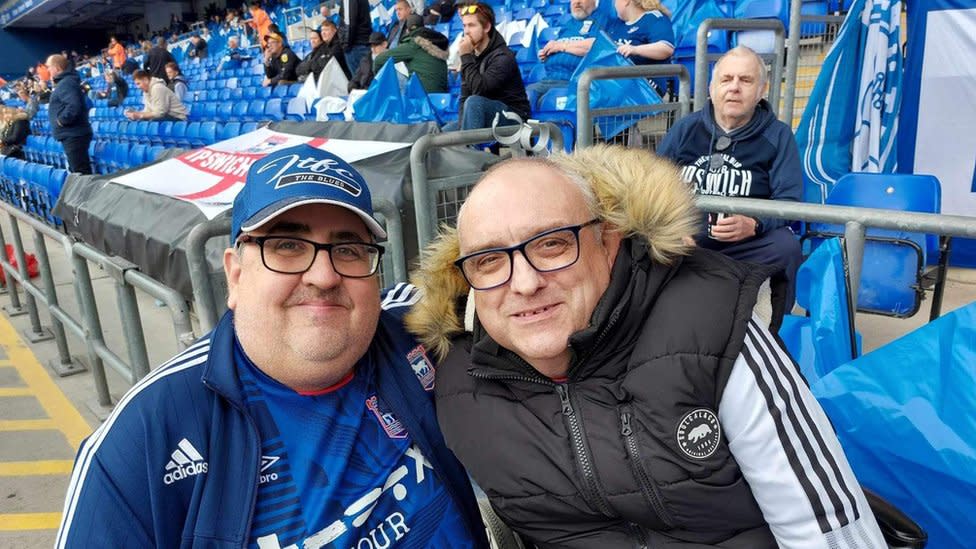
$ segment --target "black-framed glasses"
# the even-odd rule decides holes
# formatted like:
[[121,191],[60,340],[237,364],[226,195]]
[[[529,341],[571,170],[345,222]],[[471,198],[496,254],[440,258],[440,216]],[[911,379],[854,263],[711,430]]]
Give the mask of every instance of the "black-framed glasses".
[[719,171],[724,164],[723,152],[731,145],[731,139],[727,136],[724,135],[719,137],[714,146],[714,149],[710,157],[709,164],[709,171],[714,172]]
[[349,278],[364,278],[372,276],[377,272],[381,257],[385,250],[382,246],[372,243],[356,242],[320,243],[298,237],[242,235],[238,243],[254,243],[259,246],[263,265],[270,271],[283,274],[300,274],[309,270],[314,263],[320,249],[326,251],[333,269],[341,276]]
[[513,246],[502,248],[494,248],[473,253],[458,259],[454,264],[462,273],[469,285],[476,290],[489,290],[506,284],[512,277],[515,251],[520,252],[530,266],[535,270],[543,273],[555,271],[569,267],[578,261],[580,252],[579,233],[585,227],[599,223],[600,219],[596,218],[582,224],[555,228],[543,232]]

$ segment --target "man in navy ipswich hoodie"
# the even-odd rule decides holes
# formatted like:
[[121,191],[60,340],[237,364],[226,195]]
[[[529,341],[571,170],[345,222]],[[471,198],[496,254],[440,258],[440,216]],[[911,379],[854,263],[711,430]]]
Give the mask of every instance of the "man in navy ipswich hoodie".
[[[705,108],[677,121],[657,149],[657,153],[674,161],[681,167],[684,180],[692,184],[698,194],[800,201],[802,197],[802,172],[794,136],[789,126],[777,120],[768,102],[764,98],[768,84],[765,65],[753,50],[741,45],[729,51],[715,64],[709,89],[710,101]],[[800,247],[786,220],[710,213],[703,220],[702,230],[696,239],[700,246],[719,251],[738,260],[780,266],[783,270],[772,278],[773,329],[777,328],[782,315],[791,311],[795,296],[795,274],[802,260]]]

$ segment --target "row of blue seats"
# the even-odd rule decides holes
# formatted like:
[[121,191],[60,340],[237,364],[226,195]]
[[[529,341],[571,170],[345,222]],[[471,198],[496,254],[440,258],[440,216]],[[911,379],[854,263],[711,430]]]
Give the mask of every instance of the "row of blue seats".
[[262,99],[275,97],[282,98],[289,98],[297,96],[301,89],[302,84],[297,83],[293,84],[284,84],[273,87],[266,87],[260,86],[256,87],[236,88],[227,88],[193,91],[191,93],[194,101],[222,101],[246,99]]
[[65,170],[9,157],[0,157],[0,198],[55,225],[60,225],[61,221],[51,213],[69,173]]
[[216,77],[211,77],[195,79],[191,80],[188,84],[189,91],[212,90],[220,90],[226,88],[234,88],[261,87],[265,77],[263,69],[259,73],[248,76],[234,78],[228,77],[224,78]]
[[110,141],[120,143],[138,143],[168,147],[190,148],[203,146],[251,132],[258,128],[258,123],[237,121],[222,123],[210,122],[144,122],[110,121],[93,124],[94,133],[97,140]]
[[167,148],[161,145],[155,145],[120,143],[108,141],[97,140],[92,142],[89,151],[93,160],[93,168],[97,174],[106,174],[137,167],[156,160]]
[[[189,116],[190,121],[204,121],[209,120],[222,122],[231,121],[279,121],[285,119],[287,105],[280,97],[270,99],[262,99],[244,100],[232,102],[202,102],[191,106]],[[118,121],[125,120],[124,115],[125,108],[121,107],[93,108],[88,117],[92,123],[104,121]]]
[[48,136],[41,136],[29,135],[23,150],[27,160],[33,162],[61,168],[67,168],[67,160],[61,144],[52,137]]

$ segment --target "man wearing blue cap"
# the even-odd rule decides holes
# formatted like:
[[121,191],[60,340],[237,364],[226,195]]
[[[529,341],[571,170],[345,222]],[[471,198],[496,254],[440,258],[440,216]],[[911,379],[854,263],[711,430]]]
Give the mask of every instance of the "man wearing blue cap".
[[401,315],[418,299],[412,287],[402,283],[381,297],[377,273],[386,233],[373,217],[370,193],[362,176],[343,159],[304,144],[275,152],[255,163],[233,205],[231,245],[224,253],[230,308],[211,333],[140,381],[122,398],[109,418],[81,446],[70,483],[56,547],[253,547],[261,549],[343,547],[487,547],[483,528],[466,474],[445,445],[436,423],[432,399],[434,369],[423,348],[402,329]]

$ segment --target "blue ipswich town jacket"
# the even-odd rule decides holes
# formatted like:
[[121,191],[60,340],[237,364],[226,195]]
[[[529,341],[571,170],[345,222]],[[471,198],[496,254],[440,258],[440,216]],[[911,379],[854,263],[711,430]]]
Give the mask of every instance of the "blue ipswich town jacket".
[[[261,450],[258,428],[247,412],[233,359],[234,337],[231,311],[226,313],[212,333],[142,379],[119,402],[111,415],[81,446],[72,473],[56,547],[171,548],[235,548],[247,545],[259,481]],[[481,519],[466,472],[445,445],[436,421],[432,395],[425,390],[406,356],[419,345],[402,329],[401,316],[417,298],[414,288],[403,283],[386,293],[377,333],[368,351],[376,365],[376,391],[407,429],[413,442],[420,448],[462,513],[473,538],[488,548]]]

